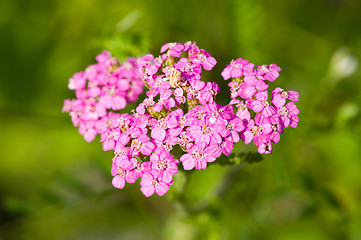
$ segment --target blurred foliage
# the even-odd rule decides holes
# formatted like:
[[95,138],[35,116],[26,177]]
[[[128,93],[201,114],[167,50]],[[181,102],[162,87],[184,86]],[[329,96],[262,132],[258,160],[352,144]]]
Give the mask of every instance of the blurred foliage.
[[[285,1],[220,0],[206,1],[85,0],[61,1],[34,0],[28,1],[1,0],[0,5],[0,49],[1,55],[0,116],[1,137],[0,142],[0,239],[262,239],[348,239],[361,240],[361,133],[360,110],[361,104],[359,63],[361,55],[361,32],[359,31],[361,2],[357,0],[307,0]],[[257,65],[275,63],[283,69],[274,86],[300,91],[300,121],[298,129],[289,129],[274,147],[274,152],[259,162],[250,155],[238,155],[233,159],[238,164],[227,164],[227,158],[223,165],[211,164],[206,170],[183,172],[177,175],[173,186],[166,196],[146,198],[141,194],[138,183],[128,185],[122,190],[113,189],[110,174],[112,152],[102,152],[99,142],[86,143],[71,124],[69,116],[60,112],[64,99],[74,96],[67,88],[68,78],[95,61],[95,56],[103,49],[108,49],[121,59],[130,55],[137,56],[149,52],[156,54],[164,43],[172,41],[184,42],[188,40],[197,41],[199,46],[209,51],[219,61],[212,73],[206,73],[205,77],[220,84],[225,94],[217,99],[224,104],[228,98],[226,82],[221,80],[220,73],[227,63],[239,57],[248,59]],[[254,151],[252,146],[239,146],[238,153]]]

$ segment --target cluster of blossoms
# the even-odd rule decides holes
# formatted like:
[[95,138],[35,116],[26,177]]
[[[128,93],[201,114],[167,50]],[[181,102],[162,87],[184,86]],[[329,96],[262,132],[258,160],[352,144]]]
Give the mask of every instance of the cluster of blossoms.
[[242,140],[248,145],[253,139],[254,144],[258,147],[258,152],[268,154],[272,152],[272,143],[277,143],[280,139],[280,134],[283,134],[284,128],[291,127],[296,128],[299,120],[298,115],[299,111],[294,102],[299,100],[299,94],[295,91],[286,91],[278,87],[271,91],[271,97],[269,102],[268,97],[269,95],[267,90],[269,86],[266,81],[273,82],[278,78],[281,68],[274,64],[269,65],[255,66],[247,60],[240,58],[233,61],[221,72],[224,80],[232,79],[229,85],[232,99],[230,103],[236,107],[236,115],[244,121],[245,128],[241,135]]
[[[155,193],[161,196],[165,194],[173,183],[173,175],[178,174],[178,164],[181,164],[184,170],[205,169],[208,163],[214,162],[222,153],[228,157],[234,148],[234,144],[242,140],[247,144],[253,141],[258,148],[259,153],[272,153],[272,143],[277,143],[284,128],[289,126],[296,127],[298,120],[298,111],[296,105],[292,102],[298,100],[298,93],[294,91],[285,91],[280,88],[273,89],[270,102],[268,102],[267,81],[273,81],[278,77],[279,67],[274,65],[256,67],[247,60],[239,59],[233,61],[223,70],[222,75],[225,80],[232,79],[230,83],[232,100],[226,105],[217,104],[214,99],[221,89],[215,82],[202,82],[201,75],[203,70],[211,70],[217,62],[208,52],[200,48],[193,42],[183,43],[167,43],[161,49],[161,55],[156,57],[150,54],[137,58],[136,63],[139,68],[139,75],[147,88],[146,97],[131,114],[126,113],[122,114],[110,112],[105,125],[106,130],[101,132],[101,140],[104,151],[113,150],[115,154],[112,163],[113,186],[120,189],[125,186],[125,182],[133,183],[140,178],[141,192],[148,197]],[[181,152],[179,159],[174,155]]]
[[69,80],[68,88],[75,91],[76,99],[65,99],[62,111],[70,114],[74,126],[79,127],[79,133],[84,136],[84,139],[89,142],[93,140],[97,134],[102,134],[106,131],[109,124],[109,119],[120,116],[115,111],[125,108],[128,103],[137,101],[140,93],[142,93],[144,84],[140,77],[140,74],[134,58],[128,58],[125,63],[120,63],[118,59],[111,57],[111,52],[105,51],[96,57],[97,63],[89,66],[85,71],[75,73]]

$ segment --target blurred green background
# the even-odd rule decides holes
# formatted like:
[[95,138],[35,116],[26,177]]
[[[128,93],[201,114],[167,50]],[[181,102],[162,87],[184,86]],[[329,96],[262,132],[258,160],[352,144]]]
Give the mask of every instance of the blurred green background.
[[[358,64],[361,58],[361,2],[357,0],[279,0],[271,1],[261,0],[167,1],[65,0],[61,1],[37,0],[24,1],[2,0],[0,4],[0,49],[1,53],[0,120],[0,239],[211,239],[344,239],[361,240],[361,157],[360,86],[361,72]],[[67,87],[69,77],[95,61],[95,56],[103,49],[112,50],[115,55],[122,59],[129,55],[137,56],[149,52],[157,55],[162,44],[172,41],[183,42],[189,40],[196,41],[199,46],[209,51],[219,62],[211,73],[205,73],[205,79],[220,82],[226,97],[228,90],[219,73],[233,59],[244,57],[257,65],[276,63],[283,69],[278,80],[270,86],[300,91],[300,121],[298,129],[288,129],[274,149],[274,153],[265,157],[262,162],[229,166],[212,165],[206,170],[177,175],[174,187],[163,197],[153,196],[146,199],[139,190],[139,184],[128,184],[122,191],[112,187],[110,173],[112,153],[102,151],[98,138],[91,143],[86,143],[71,122],[69,116],[61,112],[63,100],[75,96]]]

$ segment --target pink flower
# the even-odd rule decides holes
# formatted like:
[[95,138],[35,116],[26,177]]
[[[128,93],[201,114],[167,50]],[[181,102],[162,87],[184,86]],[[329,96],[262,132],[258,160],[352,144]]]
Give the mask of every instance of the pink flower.
[[149,173],[145,173],[142,177],[141,182],[140,180],[141,189],[142,193],[147,197],[149,197],[154,194],[155,191],[159,196],[163,196],[169,189],[169,185],[173,184],[164,182],[161,176],[159,171],[154,170]]
[[166,135],[166,130],[168,129],[175,128],[179,126],[179,124],[177,120],[174,116],[170,115],[165,118],[161,119],[159,119],[152,129],[151,134],[152,138],[153,138],[159,141],[163,141],[165,139]]
[[269,117],[275,114],[276,112],[276,108],[270,105],[267,100],[268,98],[268,92],[266,91],[262,91],[264,92],[258,92],[256,95],[256,100],[252,99],[249,99],[247,103],[247,106],[255,112],[258,113],[258,112],[262,112],[262,113],[265,117]]
[[117,188],[121,189],[124,187],[125,183],[129,176],[128,175],[129,171],[132,167],[133,165],[125,155],[118,157],[114,157],[111,172],[111,173],[113,177],[112,183],[115,188]]
[[99,103],[100,103],[106,107],[108,109],[119,110],[125,108],[126,104],[126,99],[118,93],[117,95],[117,91],[116,87],[112,86],[113,87],[105,87],[104,86],[102,95],[99,99]]
[[98,63],[104,63],[108,61],[111,57],[111,53],[108,51],[103,51],[102,53],[96,56],[96,59]]
[[202,65],[202,67],[206,70],[210,71],[215,66],[217,62],[215,58],[214,58],[206,51],[197,47],[198,48],[191,48],[189,52],[189,57],[191,60],[193,64]]
[[208,145],[212,138],[212,141],[219,143],[222,141],[222,136],[218,133],[223,130],[221,126],[222,125],[212,125],[208,120],[204,119],[200,121],[198,125],[192,125],[188,130],[188,134],[193,136],[195,140],[195,142],[203,142],[207,144]]
[[268,88],[268,84],[261,80],[258,81],[257,81],[252,85],[247,84],[243,84],[239,93],[239,96],[246,99],[251,99],[256,93],[264,91]]
[[279,117],[275,115],[274,117],[269,118],[269,120],[271,124],[273,132],[270,135],[269,140],[270,140],[274,143],[278,143],[280,139],[280,133],[281,135],[284,131],[284,127],[283,123]]
[[157,151],[150,156],[150,160],[152,163],[152,169],[157,171],[160,173],[159,175],[162,180],[167,183],[171,183],[172,181],[172,176],[176,174],[178,172],[178,168],[177,165],[178,161],[173,159],[173,156],[168,152],[161,150]]
[[270,122],[269,124],[269,120],[264,117],[261,113],[257,113],[259,114],[256,114],[255,121],[252,120],[248,121],[246,129],[242,135],[242,140],[247,144],[249,144],[253,139],[256,146],[259,146],[260,142],[260,138],[261,139],[266,135],[270,134],[272,132],[272,128]]
[[106,151],[110,150],[114,150],[116,143],[120,135],[121,134],[117,131],[107,131],[109,132],[102,133],[101,136],[101,142],[103,142],[103,150]]
[[178,62],[174,64],[174,67],[178,70],[182,72],[187,78],[191,78],[200,79],[200,74],[202,71],[202,70],[201,66],[193,64],[190,62],[185,58],[181,58]]
[[201,104],[203,105],[214,102],[215,97],[219,91],[219,86],[215,83],[207,82],[204,87],[203,87],[199,93],[198,97],[200,101]]
[[227,123],[226,127],[227,133],[224,137],[225,137],[229,136],[229,140],[230,140],[235,143],[236,143],[240,140],[239,133],[243,131],[244,129],[243,119],[236,117]]
[[160,94],[160,98],[158,102],[154,104],[153,109],[154,112],[160,112],[163,108],[163,107],[168,110],[174,107],[175,105],[175,100],[171,97],[173,93],[173,91],[171,90],[165,90]]
[[184,46],[182,44],[178,43],[168,43],[164,45],[161,48],[160,52],[162,53],[168,50],[168,52],[169,56],[176,57],[180,57],[183,50],[184,50]]
[[194,168],[198,170],[203,169],[205,169],[207,165],[207,162],[212,162],[216,160],[216,159],[206,147],[206,143],[202,142],[198,143],[196,143],[192,148],[188,150],[188,153],[183,155],[180,159],[182,163],[185,170],[190,170]]
[[69,80],[68,88],[72,90],[76,90],[83,89],[86,85],[86,78],[84,78],[84,73],[82,72],[78,73],[75,73]]
[[169,90],[170,86],[170,84],[164,76],[165,75],[161,75],[159,76],[154,75],[151,77],[147,78],[147,84],[149,85],[150,89],[151,90],[147,91],[147,96],[151,97],[155,97],[156,96],[160,93],[164,93],[162,92],[165,91]]
[[95,125],[94,121],[90,121],[83,123],[79,125],[79,133],[84,136],[85,141],[90,142],[96,137],[97,133],[95,129],[94,130],[94,125]]
[[263,65],[258,67],[257,70],[257,74],[262,75],[264,79],[272,82],[273,81],[278,78],[279,74],[279,70],[280,72],[281,70],[282,69],[275,64],[270,64],[272,65]]
[[273,149],[272,143],[268,138],[267,136],[266,138],[261,140],[258,148],[258,152],[261,154],[271,154]]
[[231,61],[231,63],[223,70],[221,74],[224,79],[224,80],[228,80],[230,78],[235,78],[240,77],[252,71],[255,64],[249,63],[249,61],[241,58],[238,58],[238,59]]
[[234,142],[231,138],[231,136],[230,136],[226,138],[220,143],[213,143],[211,142],[208,148],[208,149],[213,156],[217,158],[218,157],[223,153],[224,155],[229,156],[232,151],[234,147]]
[[83,119],[86,120],[96,120],[100,118],[101,117],[105,116],[107,114],[105,106],[101,104],[96,104],[94,105],[89,105],[85,106],[84,110]]
[[286,101],[286,99],[290,99],[292,101],[297,101],[299,100],[299,96],[298,92],[294,91],[285,91],[282,89],[278,87],[272,91],[272,98],[271,102],[276,106],[279,108],[285,105]]
[[145,155],[149,156],[152,152],[154,150],[155,146],[151,141],[150,143],[150,138],[145,134],[141,134],[132,140],[131,145],[131,152],[133,156],[137,156],[139,153],[140,152]]
[[209,123],[213,124],[216,123],[220,125],[225,124],[227,123],[227,119],[230,119],[234,117],[229,115],[233,114],[234,116],[233,109],[231,106],[225,106],[219,105],[214,102],[211,103],[203,106],[207,115]]
[[299,114],[299,109],[298,111],[297,107],[294,102],[289,102],[284,106],[278,109],[278,113],[283,124],[286,128],[289,126],[293,127],[293,128],[297,127],[298,122],[299,120],[297,115]]
[[122,128],[125,130],[123,131],[122,132],[118,139],[118,143],[124,146],[125,146],[130,142],[133,137],[133,139],[143,134],[142,130],[136,126],[127,126]]
[[132,169],[128,171],[128,175],[127,182],[130,183],[135,183],[138,178],[143,176],[143,174],[148,173],[151,171],[151,162],[149,161],[141,163],[139,162],[134,158],[132,158],[131,161],[133,163],[133,167]]
[[237,111],[236,116],[244,120],[250,120],[251,118],[251,116],[247,106],[243,101],[239,101],[238,99],[234,99],[232,100],[231,100],[230,104],[235,104],[237,108]]
[[194,144],[194,140],[193,136],[189,135],[185,132],[182,132],[179,136],[178,144],[181,146],[187,148],[185,149],[190,149]]

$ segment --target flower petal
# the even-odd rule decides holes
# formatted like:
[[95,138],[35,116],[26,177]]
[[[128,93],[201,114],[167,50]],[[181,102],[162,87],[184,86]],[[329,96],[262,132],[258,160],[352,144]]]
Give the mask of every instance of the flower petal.
[[119,175],[117,175],[112,179],[112,183],[115,188],[117,188],[122,189],[123,188],[125,184],[125,180],[123,176]]

